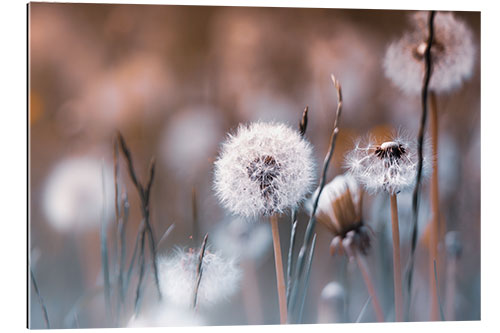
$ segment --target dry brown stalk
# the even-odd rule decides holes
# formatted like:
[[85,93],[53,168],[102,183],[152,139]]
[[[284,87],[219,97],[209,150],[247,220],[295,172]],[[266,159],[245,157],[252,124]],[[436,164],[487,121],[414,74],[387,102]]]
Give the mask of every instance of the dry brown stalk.
[[284,277],[284,272],[283,267],[281,250],[278,223],[278,219],[276,215],[271,215],[270,220],[272,231],[274,251],[275,261],[275,265],[277,284],[279,301],[280,315],[280,324],[287,324],[287,310],[286,289]]
[[396,194],[390,195],[391,205],[392,236],[393,240],[393,256],[394,278],[394,287],[395,307],[396,321],[403,321],[403,303],[402,290],[401,267],[400,247],[399,224],[398,217],[397,198]]
[[437,287],[435,282],[434,265],[435,260],[439,266],[438,254],[439,232],[439,216],[440,218],[439,201],[438,172],[438,121],[437,102],[435,93],[430,92],[430,131],[432,147],[433,164],[431,182],[431,191],[430,195],[431,201],[432,219],[431,223],[432,223],[430,235],[429,250],[429,278],[431,298],[431,320],[435,321],[439,319],[439,308],[437,292]]
[[306,106],[303,112],[301,121],[299,125],[299,130],[301,135],[304,136],[307,129],[308,119],[308,106]]
[[354,257],[361,272],[366,286],[370,295],[377,319],[380,323],[385,321],[384,315],[372,281],[370,273],[368,269],[368,266],[364,257],[360,254],[357,251],[353,250]]

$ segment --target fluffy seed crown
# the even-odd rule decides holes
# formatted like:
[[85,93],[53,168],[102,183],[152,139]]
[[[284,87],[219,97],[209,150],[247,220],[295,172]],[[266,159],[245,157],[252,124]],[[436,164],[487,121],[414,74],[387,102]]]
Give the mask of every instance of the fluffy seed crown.
[[314,166],[311,146],[298,132],[283,124],[256,122],[249,125],[240,125],[235,135],[229,135],[227,140],[222,144],[221,152],[215,164],[214,189],[221,203],[231,212],[247,217],[280,213],[299,204],[310,191],[314,178]]

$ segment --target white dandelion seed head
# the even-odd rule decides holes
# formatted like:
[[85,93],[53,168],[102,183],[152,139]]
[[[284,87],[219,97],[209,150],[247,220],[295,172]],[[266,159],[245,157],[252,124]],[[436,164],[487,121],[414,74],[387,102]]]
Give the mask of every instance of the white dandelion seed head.
[[177,307],[165,301],[164,301],[146,311],[141,312],[137,318],[134,314],[128,322],[127,327],[131,328],[148,327],[170,327],[193,326],[203,326],[207,324],[205,318],[200,313],[196,313],[189,308]]
[[43,209],[49,223],[57,230],[61,232],[89,230],[100,226],[104,215],[105,220],[112,215],[114,198],[113,193],[114,186],[112,168],[101,160],[88,157],[73,157],[62,160],[52,171],[45,184],[43,199]]
[[269,223],[252,223],[241,217],[235,217],[220,223],[213,235],[213,243],[215,247],[228,257],[232,257],[236,259],[247,259],[256,260],[262,257],[270,250],[272,242],[272,235]]
[[[431,48],[432,62],[432,73],[428,88],[437,93],[445,93],[456,89],[473,74],[476,50],[472,32],[463,21],[455,17],[453,13],[444,13],[438,12],[435,17],[434,24],[434,41]],[[414,30],[406,33],[398,40],[389,45],[383,63],[386,76],[405,93],[411,95],[420,93],[424,77],[425,67],[424,53],[427,47],[428,29],[428,12],[418,12],[410,17]]]
[[[416,179],[418,163],[418,144],[404,135],[400,133],[392,136],[388,141],[377,142],[369,137],[366,143],[358,141],[353,149],[346,155],[345,164],[350,174],[361,184],[365,187],[368,192],[375,193],[383,190],[391,194],[395,194],[413,187]],[[425,177],[428,173],[430,165],[428,154],[428,148],[424,141],[423,154],[423,171],[422,176]]]
[[222,145],[221,152],[215,164],[214,189],[221,203],[232,213],[248,217],[281,213],[290,208],[297,206],[310,191],[314,180],[314,165],[311,145],[296,131],[285,125],[276,123],[255,122],[248,125],[240,125],[235,135],[229,135],[227,141]]
[[[172,255],[161,259],[159,263],[160,279],[160,287],[163,295],[176,306],[187,307],[191,306],[196,283],[197,269],[199,262],[199,250],[191,250],[185,251],[177,248]],[[202,275],[198,291],[197,302],[198,306],[202,307],[214,304],[227,298],[237,291],[241,277],[241,271],[234,260],[225,258],[216,252],[212,252],[207,248],[204,255],[202,266]]]

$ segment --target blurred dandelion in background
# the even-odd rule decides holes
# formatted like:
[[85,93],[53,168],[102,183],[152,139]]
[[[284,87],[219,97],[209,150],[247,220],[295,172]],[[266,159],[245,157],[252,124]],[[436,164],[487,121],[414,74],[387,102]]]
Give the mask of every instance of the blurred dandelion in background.
[[193,326],[202,326],[207,325],[206,319],[199,313],[195,313],[192,309],[184,308],[173,305],[166,301],[154,306],[138,316],[133,316],[128,322],[127,327],[131,328],[148,327],[170,327]]
[[[193,249],[186,251],[177,248],[174,252],[169,255],[159,259],[160,281],[160,288],[167,299],[173,304],[181,307],[188,308],[191,304],[196,284],[197,272],[197,268],[199,264],[199,253]],[[240,269],[234,260],[222,257],[218,252],[211,252],[207,249],[204,255],[201,265],[203,271],[199,285],[198,294],[198,304],[202,307],[206,307],[229,298],[240,288],[241,273]]]
[[342,285],[338,282],[332,281],[327,284],[322,290],[320,296],[318,308],[318,317],[317,322],[326,324],[327,323],[336,323],[344,321],[344,316],[346,297],[346,293]]
[[241,217],[232,217],[219,223],[214,231],[213,238],[214,247],[221,251],[226,257],[233,257],[238,260],[243,260],[247,259],[259,261],[270,249],[272,242],[271,230],[269,224],[258,221],[248,221]]
[[[74,157],[62,160],[53,169],[46,182],[44,194],[44,209],[47,219],[53,228],[60,232],[74,232],[94,230],[98,229],[103,221],[107,220],[113,213],[113,191],[112,172],[110,166],[103,161],[90,157]],[[106,191],[103,193],[103,186]]]
[[192,105],[184,108],[174,115],[172,117],[166,125],[160,140],[160,145],[159,149],[166,166],[176,174],[179,178],[186,179],[195,180],[200,172],[211,167],[212,159],[216,152],[220,140],[223,136],[222,126],[222,122],[216,117],[217,111],[209,105]]
[[[435,32],[434,40],[431,50],[433,65],[429,89],[437,93],[443,93],[448,92],[460,86],[464,80],[469,79],[473,72],[476,51],[471,30],[464,22],[452,13],[440,13],[436,15],[434,26]],[[397,41],[390,44],[387,50],[384,60],[385,75],[393,81],[395,85],[408,94],[417,94],[421,92],[424,75],[424,54],[427,47],[427,12],[417,12],[411,16],[411,22],[413,26],[413,30],[405,34]]]

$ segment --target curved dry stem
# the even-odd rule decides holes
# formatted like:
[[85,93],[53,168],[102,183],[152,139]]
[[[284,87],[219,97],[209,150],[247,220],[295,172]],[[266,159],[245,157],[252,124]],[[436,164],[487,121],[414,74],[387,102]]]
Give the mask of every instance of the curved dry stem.
[[354,254],[357,264],[362,274],[365,284],[367,288],[372,301],[373,306],[378,322],[384,322],[385,320],[383,312],[372,281],[371,276],[368,269],[368,266],[364,257],[356,251]]
[[435,11],[431,11],[429,15],[428,26],[428,34],[427,47],[424,54],[425,64],[425,71],[421,94],[422,114],[418,137],[418,160],[416,182],[413,194],[412,205],[413,217],[412,222],[411,245],[410,254],[407,271],[407,289],[408,299],[406,311],[406,316],[409,321],[409,315],[411,300],[411,294],[412,282],[418,231],[418,217],[419,195],[420,191],[423,165],[423,147],[424,135],[428,110],[427,99],[428,101],[429,84],[432,72],[432,59],[431,48],[433,44],[434,34],[434,20],[436,13]]
[[315,216],[320,196],[326,183],[326,176],[331,159],[333,155],[336,139],[340,128],[338,128],[343,104],[341,86],[339,82],[332,73],[331,78],[337,93],[338,104],[337,105],[334,127],[330,139],[330,143],[327,155],[325,157],[319,186],[314,198],[309,220],[304,237],[304,241],[300,249],[297,260],[297,264],[295,270],[295,276],[293,280],[290,297],[290,308],[294,309],[298,295],[298,290],[303,274],[304,267],[308,249],[311,245],[316,223]]
[[435,262],[438,262],[439,225],[439,218],[440,214],[439,203],[438,168],[438,117],[436,96],[432,91],[430,94],[430,130],[432,146],[433,164],[431,183],[431,191],[430,195],[432,215],[430,239],[429,246],[429,270],[430,274],[429,276],[431,303],[431,320],[435,321],[439,319],[439,303],[437,293],[437,281],[435,281],[435,273],[434,275]]

